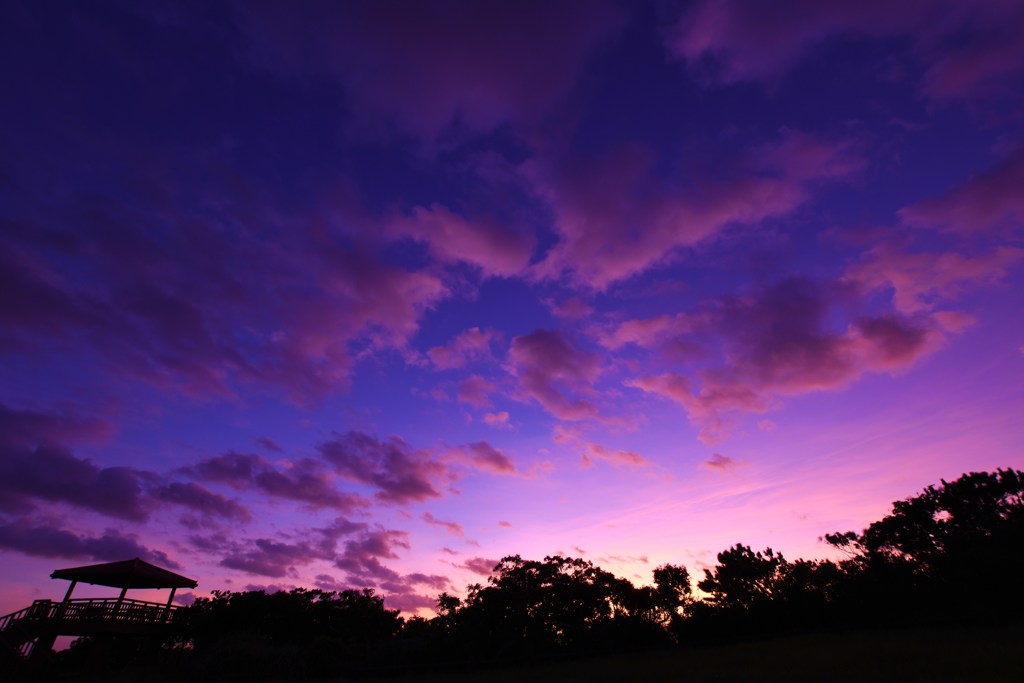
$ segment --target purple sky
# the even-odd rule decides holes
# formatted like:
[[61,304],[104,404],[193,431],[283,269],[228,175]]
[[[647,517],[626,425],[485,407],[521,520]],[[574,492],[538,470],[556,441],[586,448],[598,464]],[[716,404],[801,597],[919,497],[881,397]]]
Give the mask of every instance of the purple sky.
[[808,558],[829,556],[822,534],[860,528],[885,513],[889,502],[966,471],[1024,466],[1024,5],[1018,0],[579,2],[26,2],[8,3],[0,29],[4,100],[0,164],[0,614],[64,591],[46,577],[53,568],[141,556],[200,580],[199,591],[266,586],[373,587],[406,612],[429,607],[438,593],[483,580],[494,561],[506,554],[581,556],[639,583],[661,562],[683,563],[696,573],[736,541]]

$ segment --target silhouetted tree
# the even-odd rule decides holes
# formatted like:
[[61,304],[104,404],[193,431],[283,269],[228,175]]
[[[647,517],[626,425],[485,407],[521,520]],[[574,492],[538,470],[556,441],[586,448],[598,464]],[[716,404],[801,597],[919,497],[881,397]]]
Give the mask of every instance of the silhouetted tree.
[[200,649],[229,633],[246,633],[263,635],[279,642],[306,642],[315,637],[328,637],[351,641],[364,641],[392,636],[400,629],[402,621],[398,610],[388,610],[383,607],[383,600],[370,589],[333,592],[297,588],[286,592],[267,593],[263,591],[236,592],[214,591],[212,597],[198,599],[179,616],[187,625],[194,647]]
[[478,584],[469,587],[467,596],[460,609],[455,600],[443,594],[438,607],[445,609],[438,619],[451,620],[452,608],[457,608],[455,630],[461,638],[473,641],[477,652],[490,652],[495,658],[534,657],[559,650],[582,651],[608,646],[610,641],[629,641],[642,627],[635,624],[640,617],[632,613],[644,603],[632,584],[582,559],[550,556],[541,561],[529,561],[517,555],[502,558],[486,586]]
[[718,564],[713,571],[705,569],[705,578],[697,584],[699,588],[710,595],[709,600],[715,607],[748,610],[768,601],[774,597],[779,582],[785,571],[786,561],[781,554],[776,554],[770,547],[762,552],[754,552],[747,546],[737,545],[717,555]]
[[623,596],[626,601],[625,606],[630,616],[635,620],[642,620],[663,626],[667,626],[674,620],[682,617],[690,601],[692,590],[688,569],[681,565],[666,564],[656,568],[653,573],[653,585],[636,588]]
[[[826,542],[849,553],[850,559],[844,565],[850,576],[855,599],[865,601],[867,591],[876,591],[915,609],[941,611],[946,615],[994,614],[1024,605],[1024,591],[1018,577],[1024,575],[1024,472],[1010,469],[1000,469],[994,472],[966,473],[953,482],[942,480],[940,486],[929,486],[919,495],[894,503],[892,512],[860,533],[850,532],[825,535]],[[986,585],[999,588],[999,602],[978,601],[966,587],[974,584],[983,576]]]
[[334,592],[298,588],[287,592],[266,593],[262,591],[235,592],[215,591],[211,598],[200,598],[178,615],[187,637],[204,671],[213,677],[228,680],[287,679],[331,674],[377,666],[386,661],[387,644],[399,633],[403,622],[397,610],[385,610],[382,599],[369,589]]
[[655,593],[658,607],[672,615],[678,614],[689,603],[692,592],[691,580],[687,567],[680,565],[665,564],[656,568],[653,573]]

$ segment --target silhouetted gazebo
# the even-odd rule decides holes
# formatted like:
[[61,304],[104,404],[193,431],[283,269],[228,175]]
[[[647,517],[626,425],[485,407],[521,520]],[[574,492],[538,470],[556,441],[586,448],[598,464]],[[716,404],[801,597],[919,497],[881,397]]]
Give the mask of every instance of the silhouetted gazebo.
[[[51,648],[57,636],[140,635],[158,635],[165,632],[172,622],[175,608],[172,603],[178,588],[196,588],[196,581],[139,559],[54,570],[50,578],[67,580],[71,582],[62,602],[38,599],[29,607],[0,618],[0,640],[23,656]],[[118,598],[98,598],[72,599],[72,593],[79,583],[121,588]],[[171,588],[167,603],[127,599],[126,594],[129,589],[160,589]]]

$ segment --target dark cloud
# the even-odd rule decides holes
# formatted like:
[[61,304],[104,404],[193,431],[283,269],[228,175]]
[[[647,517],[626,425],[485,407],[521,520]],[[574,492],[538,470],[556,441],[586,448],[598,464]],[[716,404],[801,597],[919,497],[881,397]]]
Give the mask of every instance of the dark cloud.
[[486,442],[481,441],[469,444],[464,449],[469,454],[472,463],[479,469],[501,474],[515,473],[516,469],[512,461],[505,453]]
[[455,6],[446,2],[410,2],[388,7],[374,2],[308,5],[299,12],[269,3],[241,5],[240,21],[252,43],[258,63],[291,75],[328,74],[338,79],[359,119],[354,123],[362,130],[377,130],[383,121],[429,140],[454,128],[480,134],[505,123],[534,123],[553,104],[563,99],[595,45],[621,27],[623,18],[613,3],[603,1],[519,2],[512,4],[488,0]]
[[588,442],[580,445],[583,464],[586,468],[592,466],[594,460],[600,460],[608,463],[616,467],[624,466],[631,467],[642,467],[652,464],[637,452],[620,449],[609,448],[597,443]]
[[99,418],[78,416],[71,412],[51,413],[14,409],[0,403],[0,447],[5,453],[14,450],[27,450],[43,444],[64,444],[103,441],[112,436],[115,431],[114,424]]
[[0,547],[26,554],[43,557],[85,558],[103,561],[116,561],[137,557],[171,569],[181,569],[179,565],[162,551],[151,549],[139,544],[135,536],[121,534],[114,530],[107,530],[100,536],[80,535],[71,531],[44,524],[36,524],[22,520],[0,526]]
[[253,574],[275,578],[297,575],[298,569],[317,561],[329,562],[346,572],[344,584],[351,587],[373,587],[382,582],[403,580],[400,574],[381,563],[382,559],[398,559],[397,549],[409,549],[408,534],[402,531],[379,528],[368,530],[367,525],[339,518],[326,527],[312,529],[275,538],[259,538],[239,540],[223,534],[208,536],[193,536],[190,540],[193,546],[207,553],[222,554],[221,566]]
[[269,437],[261,437],[257,439],[256,443],[271,452],[280,454],[284,452],[281,446],[273,439]]
[[444,590],[450,586],[451,582],[447,577],[440,575],[429,575],[421,573],[412,573],[405,576],[405,582],[409,585],[415,585],[426,586],[438,590]]
[[335,559],[334,565],[346,572],[346,579],[350,584],[368,586],[372,586],[381,581],[398,581],[402,576],[381,563],[380,559],[398,559],[396,548],[409,549],[408,534],[404,531],[378,529],[365,532],[360,536],[346,541],[340,553]]
[[944,326],[936,319],[887,314],[857,318],[842,326],[834,320],[843,314],[844,305],[856,301],[858,293],[841,283],[831,285],[793,277],[765,288],[750,296],[726,296],[705,307],[699,315],[667,318],[657,334],[631,338],[631,342],[648,343],[663,351],[674,341],[687,340],[708,350],[708,361],[685,373],[673,372],[627,380],[627,385],[665,396],[681,404],[702,429],[700,438],[708,444],[721,440],[729,431],[729,414],[740,412],[764,412],[775,406],[779,397],[843,388],[868,372],[893,372],[907,367],[942,343]]
[[221,551],[230,546],[232,542],[230,538],[223,533],[215,533],[204,536],[197,534],[190,535],[188,538],[189,543],[194,547],[205,552],[216,552]]
[[318,557],[317,553],[306,544],[288,544],[264,538],[255,539],[243,550],[229,554],[220,561],[221,566],[263,576],[277,578],[294,574],[294,566],[307,564]]
[[[974,287],[993,284],[1003,279],[1014,265],[1024,259],[1024,249],[1010,246],[1003,246],[976,254],[964,249],[953,251],[911,249],[887,240],[872,247],[859,261],[848,268],[845,277],[846,281],[868,291],[891,291],[892,305],[899,313],[909,316],[918,315],[946,305]],[[952,311],[940,311],[935,315],[947,314]]]
[[27,509],[32,498],[65,503],[92,510],[107,515],[133,521],[145,520],[150,509],[143,492],[138,473],[130,467],[97,467],[91,461],[77,458],[61,446],[40,446],[30,451],[8,451],[0,456],[0,500],[6,501],[5,507]]
[[[420,609],[432,609],[436,607],[438,593],[450,590],[452,585],[447,577],[439,575],[429,575],[421,573],[413,573],[402,576],[399,580],[382,581],[379,587],[384,592],[385,604],[388,608],[398,609],[409,612],[415,612]],[[419,592],[425,588],[431,591],[431,595],[424,595]]]
[[724,471],[734,467],[738,464],[734,459],[719,453],[714,453],[710,458],[702,463],[708,468],[719,471]]
[[338,491],[333,485],[332,478],[317,461],[306,459],[296,461],[286,468],[280,468],[260,455],[232,452],[204,459],[193,465],[183,469],[182,473],[203,481],[219,483],[239,489],[256,490],[269,496],[298,501],[316,508],[326,507],[348,512],[363,505],[365,501],[358,496]]
[[[444,263],[468,263],[479,268],[484,276],[508,276],[520,274],[526,267],[534,250],[534,238],[528,227],[516,229],[508,227],[500,220],[481,212],[470,219],[435,203],[428,207],[418,206],[408,215],[392,219],[388,225],[389,232],[426,244],[435,258]],[[475,354],[469,348],[434,347],[427,353],[438,368],[460,367]],[[468,355],[460,355],[459,351],[471,351]],[[477,349],[486,353],[487,349]]]
[[[383,593],[385,604],[389,609],[398,609],[403,611],[414,612],[422,608],[430,609],[436,606],[436,597],[418,594],[416,589],[425,587],[438,592],[448,590],[451,584],[448,578],[440,575],[428,575],[420,573],[414,573],[380,583],[378,587]],[[339,591],[350,589],[358,589],[363,587],[340,581],[330,574],[321,574],[316,576],[315,585],[322,590]]]
[[517,471],[515,465],[511,458],[499,449],[483,441],[457,446],[446,446],[443,450],[443,458],[447,463],[455,462],[480,471],[504,475],[513,474]]
[[108,515],[136,521],[145,519],[148,511],[137,472],[129,467],[98,467],[88,460],[76,458],[65,443],[104,440],[114,431],[112,425],[102,420],[80,417],[70,413],[48,413],[14,409],[0,404],[0,509],[23,512],[32,508],[32,499],[62,502],[93,510]]
[[494,383],[479,375],[472,375],[459,381],[457,394],[458,400],[462,402],[479,408],[492,406],[489,396],[493,393],[497,391],[497,387]]
[[183,473],[208,481],[220,483],[235,487],[244,488],[253,482],[257,472],[273,466],[261,456],[253,454],[237,453],[232,451],[225,454],[204,459],[194,465],[184,469]]
[[192,605],[195,601],[197,596],[192,591],[178,591],[175,595],[173,601],[176,604],[184,606]]
[[347,432],[319,445],[318,449],[325,460],[332,464],[338,474],[353,481],[374,486],[377,490],[376,497],[383,502],[401,504],[421,501],[441,496],[430,480],[447,475],[444,466],[432,459],[428,453],[411,449],[403,440],[397,437],[390,437],[383,441],[361,432]]
[[975,176],[941,196],[928,199],[904,208],[899,213],[904,222],[914,227],[945,230],[965,235],[990,234],[1010,236],[1023,234],[1024,228],[1024,201],[1019,190],[1024,184],[1024,146],[1018,146],[991,168]]
[[462,332],[447,345],[433,347],[428,350],[427,354],[434,366],[440,369],[451,369],[460,368],[471,362],[490,357],[491,353],[491,344],[501,339],[502,335],[499,331],[489,329],[481,330],[477,327],[473,327]]
[[[296,403],[309,403],[346,387],[353,360],[352,347],[405,347],[425,310],[447,295],[447,287],[437,275],[384,264],[373,251],[344,249],[305,231],[284,231],[286,246],[259,236],[279,230],[268,218],[276,212],[270,206],[243,217],[230,205],[257,202],[253,195],[273,196],[273,191],[257,192],[222,160],[211,164],[226,175],[216,198],[194,178],[177,150],[153,149],[151,161],[116,146],[108,151],[106,182],[123,189],[117,198],[82,192],[70,178],[59,202],[48,202],[42,226],[23,226],[0,233],[0,288],[20,293],[0,304],[0,349],[11,348],[55,363],[54,342],[72,340],[121,375],[192,396],[232,397],[241,385],[279,388]],[[154,176],[179,197],[175,206],[153,205],[154,198],[141,186]],[[87,151],[71,146],[66,168],[49,169],[61,179],[89,164]],[[245,219],[252,229],[224,230]]]
[[[0,437],[0,508],[23,513],[31,509],[35,500],[65,503],[106,515],[133,521],[145,521],[156,506],[169,505],[184,507],[207,518],[212,517],[244,522],[250,519],[250,511],[241,503],[193,482],[178,482],[156,473],[129,467],[99,467],[87,459],[78,458],[62,445],[54,445],[57,439],[89,439],[106,434],[108,428],[99,421],[78,419],[64,415],[53,415],[11,410],[0,406],[0,427],[4,428]],[[211,465],[211,470],[222,476],[246,474],[246,463],[235,462],[235,472],[227,472],[232,463],[222,461]],[[293,486],[300,487],[304,483],[301,479]],[[251,465],[247,474],[254,475]],[[277,482],[277,489],[286,488]]]
[[848,142],[823,139],[811,134],[787,131],[772,142],[736,153],[735,167],[726,178],[713,179],[713,173],[695,188],[686,180],[661,177],[658,150],[637,145],[623,145],[597,158],[586,156],[556,160],[534,159],[524,169],[535,193],[550,205],[560,240],[532,270],[534,276],[553,280],[568,275],[579,288],[604,291],[614,284],[671,261],[680,249],[696,245],[737,224],[754,225],[792,213],[810,199],[813,183],[847,176],[864,166]]
[[251,514],[247,508],[239,502],[192,482],[172,482],[151,488],[149,492],[153,498],[162,502],[182,506],[211,517],[216,517],[243,522],[251,520]]
[[474,573],[484,576],[489,576],[494,573],[494,569],[498,564],[498,560],[488,559],[480,557],[468,558],[464,563],[455,566],[464,568]]
[[408,612],[414,612],[420,609],[434,609],[437,605],[437,599],[436,595],[423,595],[412,593],[388,593],[384,598],[385,606],[390,609],[397,609]]
[[568,338],[559,332],[548,330],[537,330],[529,334],[517,337],[512,340],[509,356],[519,380],[521,389],[525,395],[534,399],[556,418],[563,420],[578,420],[598,417],[597,408],[588,400],[573,395],[592,395],[591,387],[603,369],[600,357],[573,345]]
[[432,525],[441,527],[453,534],[459,536],[464,536],[464,529],[462,525],[456,522],[435,518],[430,512],[425,512],[422,516],[423,520]]
[[979,100],[994,97],[1012,97],[1008,90],[1024,81],[1024,51],[1012,28],[1024,22],[1024,9],[1014,0],[996,0],[984,3],[930,2],[904,2],[897,5],[878,0],[819,3],[809,0],[788,0],[769,7],[754,0],[703,0],[688,5],[669,41],[669,48],[695,71],[715,80],[726,82],[753,80],[775,84],[801,61],[812,56],[814,49],[840,36],[859,38],[908,38],[923,72],[917,86],[932,101]]

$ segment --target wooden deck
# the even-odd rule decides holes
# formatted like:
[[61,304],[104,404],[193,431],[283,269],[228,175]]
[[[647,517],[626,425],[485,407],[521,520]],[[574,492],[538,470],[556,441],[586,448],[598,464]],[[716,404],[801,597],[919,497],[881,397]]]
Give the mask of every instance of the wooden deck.
[[50,647],[57,636],[129,635],[156,635],[166,632],[175,619],[176,607],[161,603],[129,599],[107,598],[94,599],[88,598],[56,602],[49,600],[36,600],[31,606],[10,614],[0,617],[0,641],[20,656],[29,656],[39,646]]

